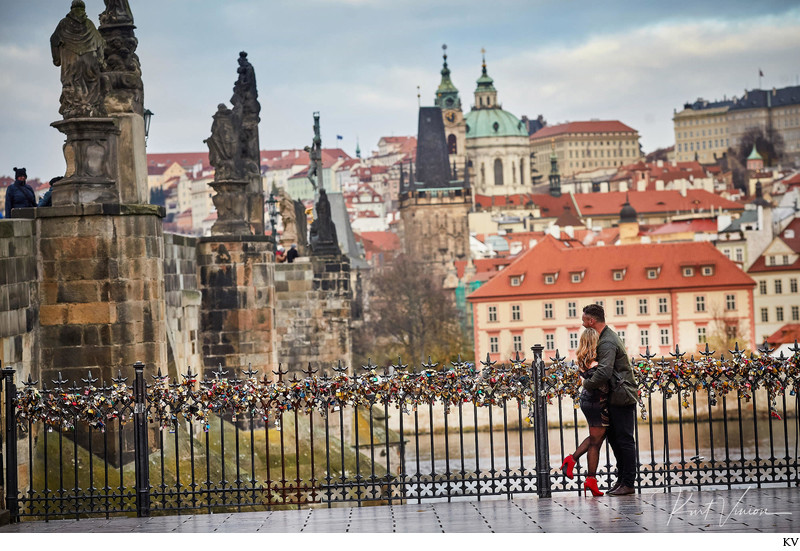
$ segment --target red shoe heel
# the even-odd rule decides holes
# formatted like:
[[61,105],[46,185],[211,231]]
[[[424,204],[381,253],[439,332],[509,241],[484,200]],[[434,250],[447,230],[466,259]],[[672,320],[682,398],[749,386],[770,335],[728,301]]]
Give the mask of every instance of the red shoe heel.
[[595,497],[601,496],[604,494],[599,490],[597,481],[595,477],[587,477],[584,482],[584,496],[586,496],[587,491],[591,491],[592,495]]
[[564,472],[566,477],[573,480],[574,476],[573,469],[576,464],[575,458],[571,455],[567,455],[564,461],[561,466],[561,470]]

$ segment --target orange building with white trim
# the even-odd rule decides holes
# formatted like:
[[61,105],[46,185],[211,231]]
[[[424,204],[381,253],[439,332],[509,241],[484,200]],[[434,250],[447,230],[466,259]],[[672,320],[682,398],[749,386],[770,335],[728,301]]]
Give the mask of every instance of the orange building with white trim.
[[691,353],[703,348],[709,337],[720,332],[735,333],[741,347],[751,348],[755,345],[753,295],[755,281],[708,242],[668,244],[636,244],[615,246],[575,247],[548,236],[467,297],[473,307],[473,314],[476,358],[485,358],[488,353],[493,360],[506,361],[517,351],[526,355],[534,344],[545,345],[545,357],[552,357],[557,349],[561,355],[574,359],[582,326],[581,322],[582,308],[589,303],[602,303],[606,312],[606,322],[622,336],[630,354],[639,356],[649,346],[651,353],[668,357],[677,344],[681,350]]

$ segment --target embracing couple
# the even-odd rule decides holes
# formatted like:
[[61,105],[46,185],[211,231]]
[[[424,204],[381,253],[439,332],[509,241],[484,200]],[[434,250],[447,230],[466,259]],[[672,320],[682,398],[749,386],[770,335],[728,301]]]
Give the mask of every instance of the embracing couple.
[[580,397],[580,405],[589,426],[589,435],[578,447],[574,453],[566,457],[561,467],[568,479],[574,477],[573,469],[577,461],[583,454],[587,455],[587,477],[584,482],[584,494],[590,490],[593,496],[601,496],[596,477],[600,451],[603,440],[607,438],[617,461],[617,479],[607,493],[613,496],[633,495],[637,465],[636,448],[634,438],[635,410],[637,388],[625,347],[618,334],[606,325],[603,306],[592,304],[584,307],[582,320],[585,330],[581,336],[577,354],[579,373],[583,380],[583,387]]

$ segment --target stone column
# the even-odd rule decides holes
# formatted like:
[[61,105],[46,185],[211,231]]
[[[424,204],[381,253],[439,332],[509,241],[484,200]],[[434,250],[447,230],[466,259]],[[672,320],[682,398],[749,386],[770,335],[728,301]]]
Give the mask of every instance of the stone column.
[[202,295],[200,317],[202,353],[204,364],[204,375],[210,378],[220,364],[229,370],[228,377],[238,376],[250,364],[262,374],[272,376],[271,372],[278,366],[273,363],[274,273],[274,260],[271,241],[263,236],[227,236],[201,238],[198,243],[198,267]]

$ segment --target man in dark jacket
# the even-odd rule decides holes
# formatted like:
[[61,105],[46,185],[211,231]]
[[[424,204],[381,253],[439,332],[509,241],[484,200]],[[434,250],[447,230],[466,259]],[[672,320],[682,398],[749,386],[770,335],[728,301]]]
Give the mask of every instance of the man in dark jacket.
[[288,263],[293,263],[294,261],[299,255],[296,244],[292,244],[290,249],[287,253],[286,257]]
[[15,175],[15,182],[7,187],[5,202],[5,218],[11,217],[11,211],[15,208],[37,207],[36,196],[34,190],[26,183],[27,177],[26,169],[14,167]]
[[637,387],[626,349],[619,336],[605,324],[605,317],[603,307],[594,303],[584,307],[582,320],[584,328],[594,328],[598,333],[597,357],[598,369],[591,378],[584,379],[584,388],[591,390],[608,384],[611,389],[608,402],[609,422],[607,437],[617,462],[618,479],[607,494],[617,496],[633,494],[637,467],[636,446],[634,438],[635,411]]

